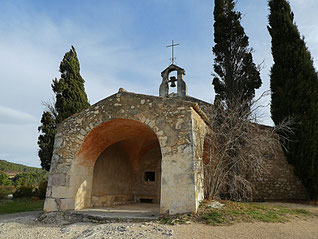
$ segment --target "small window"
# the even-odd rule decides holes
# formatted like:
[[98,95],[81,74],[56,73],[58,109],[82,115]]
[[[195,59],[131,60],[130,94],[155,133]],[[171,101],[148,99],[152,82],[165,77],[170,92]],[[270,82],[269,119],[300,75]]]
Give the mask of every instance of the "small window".
[[144,178],[146,182],[154,182],[155,180],[155,172],[145,172]]
[[140,201],[140,203],[153,203],[153,199],[147,199],[141,198]]

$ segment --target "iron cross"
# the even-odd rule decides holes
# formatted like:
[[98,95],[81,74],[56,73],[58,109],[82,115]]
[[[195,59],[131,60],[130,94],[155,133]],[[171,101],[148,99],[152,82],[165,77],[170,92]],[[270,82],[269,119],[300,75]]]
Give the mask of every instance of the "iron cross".
[[176,59],[174,56],[174,47],[179,45],[181,44],[174,44],[174,42],[172,39],[172,44],[166,47],[172,47],[172,58],[169,60],[171,60],[171,64],[174,64],[175,63],[175,59]]

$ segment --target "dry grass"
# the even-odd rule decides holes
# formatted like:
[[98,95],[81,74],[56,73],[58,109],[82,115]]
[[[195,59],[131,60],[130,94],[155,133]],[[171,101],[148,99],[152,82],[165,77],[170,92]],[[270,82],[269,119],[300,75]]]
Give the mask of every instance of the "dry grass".
[[309,204],[312,205],[318,206],[318,200],[312,200],[314,201],[310,201]]
[[212,225],[230,225],[235,223],[244,222],[257,222],[280,223],[286,222],[292,219],[299,218],[318,217],[318,214],[309,211],[304,209],[292,209],[284,206],[268,205],[263,205],[255,203],[246,203],[227,201],[219,201],[226,205],[220,209],[215,209],[210,207],[210,202],[203,202],[200,207],[196,214],[192,214],[180,215],[172,217],[166,217],[161,219],[161,222],[167,224],[186,224],[192,221]]

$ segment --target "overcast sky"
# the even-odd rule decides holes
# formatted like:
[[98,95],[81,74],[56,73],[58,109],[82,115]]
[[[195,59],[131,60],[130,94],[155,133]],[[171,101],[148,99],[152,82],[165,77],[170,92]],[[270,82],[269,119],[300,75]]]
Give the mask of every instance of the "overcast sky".
[[[211,49],[213,45],[213,0],[154,0],[60,1],[2,0],[0,6],[0,77],[1,81],[0,92],[0,159],[32,166],[39,166],[37,139],[38,135],[37,129],[44,107],[40,102],[52,98],[53,94],[50,86],[53,78],[60,76],[58,69],[65,52],[69,51],[71,45],[75,46],[81,66],[81,73],[86,82],[85,87],[90,103],[93,104],[117,91],[121,87],[129,91],[146,94],[157,95],[161,79],[160,72],[169,65],[170,51],[166,46],[173,40],[181,45],[176,48],[177,64],[185,69],[189,95],[211,102],[215,99],[211,80],[213,57]],[[254,61],[258,64],[264,61],[264,68],[261,73],[263,82],[262,88],[257,91],[258,95],[269,89],[269,69],[272,64],[270,36],[267,31],[267,17],[269,13],[266,0],[238,0],[237,9],[243,13],[242,25],[250,39],[250,46],[254,48]],[[301,33],[305,37],[307,45],[313,56],[316,68],[318,61],[318,0],[290,0],[291,6],[295,14],[295,20]],[[262,121],[266,124],[271,124],[269,107],[265,110],[266,116]],[[269,103],[268,98],[263,104]]]

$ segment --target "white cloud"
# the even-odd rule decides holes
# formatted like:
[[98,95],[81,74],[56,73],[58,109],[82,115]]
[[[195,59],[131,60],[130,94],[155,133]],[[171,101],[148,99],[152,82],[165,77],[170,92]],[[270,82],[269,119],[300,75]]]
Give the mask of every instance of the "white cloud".
[[21,111],[3,106],[0,105],[0,123],[15,124],[19,124],[34,123],[37,119],[32,115]]
[[139,61],[147,51],[136,51],[129,41],[119,36],[121,32],[120,27],[124,22],[112,22],[113,26],[102,31],[96,26],[89,28],[84,28],[68,19],[64,19],[60,24],[45,16],[30,12],[13,13],[16,17],[7,22],[0,22],[0,63],[1,67],[0,72],[1,82],[0,99],[3,103],[0,107],[0,155],[6,155],[6,160],[39,166],[37,139],[39,122],[44,106],[41,105],[41,101],[51,99],[53,93],[50,86],[52,79],[59,76],[58,68],[65,52],[69,50],[72,44],[76,47],[81,65],[81,72],[86,82],[86,90],[92,104],[117,91],[119,87],[123,87],[130,91],[145,92],[148,84],[140,84],[146,78],[152,79],[154,75],[158,73],[158,85],[160,80],[160,71],[156,72],[153,67],[149,67],[150,61],[146,61],[145,70],[141,70],[143,64]]
[[26,164],[27,165],[40,167],[40,161],[37,155],[38,148],[37,143],[37,123],[21,124],[6,124],[0,123],[0,158],[13,162]]
[[5,153],[0,153],[0,159],[5,159],[10,155]]

